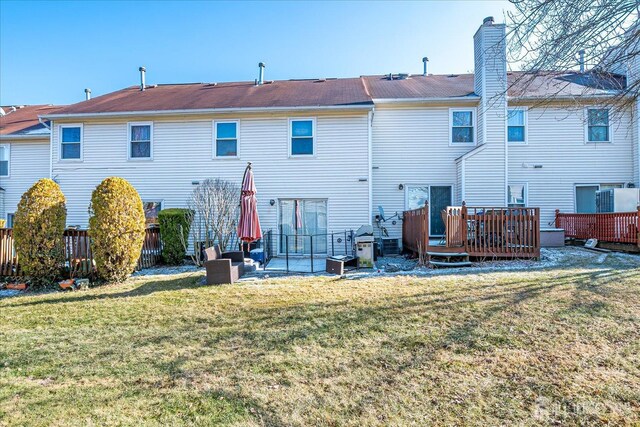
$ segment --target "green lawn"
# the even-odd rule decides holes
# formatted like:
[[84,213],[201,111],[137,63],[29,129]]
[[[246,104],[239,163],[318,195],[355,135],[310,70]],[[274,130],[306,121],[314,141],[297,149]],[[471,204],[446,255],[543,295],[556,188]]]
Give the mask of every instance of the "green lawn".
[[501,273],[363,278],[352,280],[327,277],[288,278],[214,287],[199,286],[201,274],[131,279],[127,284],[73,293],[24,296],[0,300],[0,425],[294,425],[447,425],[640,424],[640,263],[612,254],[599,264],[580,260],[551,269]]

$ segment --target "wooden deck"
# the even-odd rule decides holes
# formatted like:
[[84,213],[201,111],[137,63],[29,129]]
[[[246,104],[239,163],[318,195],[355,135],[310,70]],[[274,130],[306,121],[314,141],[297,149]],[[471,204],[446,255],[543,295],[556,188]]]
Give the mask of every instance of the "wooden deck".
[[488,258],[513,259],[540,258],[540,221],[539,208],[479,207],[468,207],[464,205],[449,207],[441,213],[445,224],[445,236],[436,243],[428,237],[429,223],[429,208],[428,204],[421,208],[404,212],[403,227],[403,248],[414,253],[436,252],[441,253],[467,253],[471,258],[482,259]]
[[564,229],[566,238],[580,239],[583,240],[594,238],[602,242],[630,244],[640,247],[640,206],[636,212],[599,213],[588,214],[562,213],[556,209],[555,222],[556,227]]

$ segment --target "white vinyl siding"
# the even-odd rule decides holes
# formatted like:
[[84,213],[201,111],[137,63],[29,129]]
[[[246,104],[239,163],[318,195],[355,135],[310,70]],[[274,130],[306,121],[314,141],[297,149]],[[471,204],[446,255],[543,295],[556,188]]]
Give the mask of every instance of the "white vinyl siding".
[[50,157],[50,148],[48,136],[46,140],[26,140],[12,141],[8,144],[2,144],[12,146],[9,152],[10,158],[10,175],[0,177],[0,187],[4,189],[4,213],[8,213],[15,212],[18,203],[24,192],[27,191],[38,179],[49,177]]
[[[372,139],[373,211],[377,213],[377,207],[382,206],[387,216],[392,216],[395,212],[402,213],[405,209],[405,185],[422,184],[434,186],[452,186],[455,194],[459,190],[456,163],[456,159],[473,148],[466,144],[449,145],[449,107],[402,107],[378,106],[373,117]],[[402,221],[397,221],[395,225],[390,221],[384,224],[392,238],[401,238],[402,228]],[[399,184],[403,184],[403,189],[399,189]]]
[[546,106],[528,109],[528,145],[509,145],[509,182],[527,182],[529,191],[528,202],[529,206],[541,208],[541,226],[546,226],[553,221],[556,209],[566,212],[575,212],[575,186],[580,184],[603,183],[622,183],[633,182],[633,160],[631,155],[633,143],[630,111],[624,112],[618,121],[612,121],[611,128],[616,144],[585,144],[583,136],[584,118],[581,110],[567,108]]
[[[333,232],[357,228],[361,225],[369,223],[368,182],[359,180],[368,177],[368,125],[366,112],[355,112],[345,114],[317,115],[315,133],[316,155],[291,161],[289,157],[289,117],[239,117],[239,136],[242,142],[242,157],[253,164],[261,224],[264,230],[273,229],[275,240],[277,223],[277,203],[272,207],[268,201],[289,198],[327,199],[328,215],[328,229]],[[88,219],[87,211],[92,191],[105,177],[116,175],[127,179],[138,191],[144,201],[162,201],[162,208],[184,207],[193,187],[192,182],[217,177],[240,184],[246,163],[238,161],[218,161],[211,158],[213,131],[212,121],[229,119],[204,116],[200,118],[154,118],[153,162],[127,162],[127,120],[104,120],[84,123],[84,164],[80,166],[55,161],[58,153],[54,152],[53,172],[67,198],[68,224],[86,226]]]

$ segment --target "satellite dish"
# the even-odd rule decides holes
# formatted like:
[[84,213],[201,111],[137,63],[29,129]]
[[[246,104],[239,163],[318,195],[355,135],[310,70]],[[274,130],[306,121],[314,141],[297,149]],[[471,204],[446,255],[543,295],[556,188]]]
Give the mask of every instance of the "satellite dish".
[[385,221],[384,211],[382,206],[380,204],[378,207],[379,214],[382,221]]

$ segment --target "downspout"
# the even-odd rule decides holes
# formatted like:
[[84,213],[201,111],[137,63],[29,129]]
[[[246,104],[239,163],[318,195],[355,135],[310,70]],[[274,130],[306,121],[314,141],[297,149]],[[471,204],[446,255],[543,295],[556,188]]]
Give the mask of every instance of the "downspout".
[[49,169],[49,178],[52,179],[53,175],[52,171],[53,163],[53,133],[52,131],[53,121],[50,121],[51,125],[47,125],[42,119],[42,117],[38,117],[38,122],[50,131],[50,148]]
[[374,107],[372,107],[372,110],[368,112],[367,121],[368,119],[368,201],[369,199],[368,208],[368,224],[372,226],[372,218],[373,212],[372,208],[373,198],[372,171],[372,125],[374,114]]

